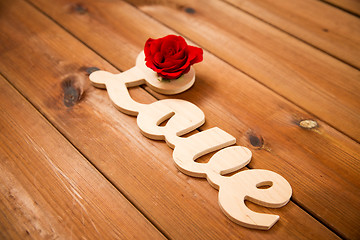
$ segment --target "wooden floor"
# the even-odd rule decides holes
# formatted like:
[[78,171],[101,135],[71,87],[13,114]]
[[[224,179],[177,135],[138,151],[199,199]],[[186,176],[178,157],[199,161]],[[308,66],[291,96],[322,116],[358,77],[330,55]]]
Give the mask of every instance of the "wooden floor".
[[[58,0],[1,0],[0,8],[0,239],[275,239],[360,239],[360,2],[356,0],[202,0],[198,1],[182,0],[128,0],[86,1]],[[237,138],[237,145],[248,147],[254,155],[248,168],[272,170],[285,177],[292,186],[293,196],[287,206],[277,209],[269,209],[250,203],[246,204],[254,211],[278,214],[281,220],[269,231],[251,230],[235,224],[223,214],[218,204],[218,192],[204,180],[187,176],[178,171],[172,160],[172,151],[165,142],[147,139],[139,131],[135,118],[124,114],[114,108],[106,92],[90,85],[88,75],[97,68],[117,73],[134,66],[136,57],[149,37],[158,38],[170,34],[183,35],[190,44],[204,48],[204,62],[195,65],[197,79],[194,86],[184,93],[170,97],[188,100],[203,109],[207,121],[198,131],[217,126]],[[129,89],[131,96],[139,102],[148,103],[169,97],[158,94],[144,86]],[[208,155],[198,161],[208,161]]]

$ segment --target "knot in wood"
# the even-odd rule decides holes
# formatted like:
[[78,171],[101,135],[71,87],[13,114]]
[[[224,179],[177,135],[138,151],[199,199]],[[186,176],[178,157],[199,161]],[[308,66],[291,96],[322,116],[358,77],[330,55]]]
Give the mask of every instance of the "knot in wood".
[[64,89],[64,105],[67,107],[71,107],[77,103],[79,98],[79,93],[76,88],[71,87]]
[[83,91],[82,90],[81,85],[78,79],[74,76],[69,76],[63,80],[61,84],[63,91],[64,95],[63,100],[65,106],[67,107],[71,107],[75,105],[80,99]]
[[264,139],[260,136],[251,130],[247,132],[248,138],[249,141],[252,146],[259,149],[263,148],[264,144]]
[[72,11],[77,13],[80,14],[86,14],[88,11],[86,7],[84,7],[81,3],[77,3],[72,6]]
[[193,8],[189,7],[186,7],[185,6],[184,11],[189,14],[193,14],[197,11]]
[[312,120],[302,120],[301,122],[300,120],[299,126],[306,129],[312,129],[317,127],[318,125],[316,121]]

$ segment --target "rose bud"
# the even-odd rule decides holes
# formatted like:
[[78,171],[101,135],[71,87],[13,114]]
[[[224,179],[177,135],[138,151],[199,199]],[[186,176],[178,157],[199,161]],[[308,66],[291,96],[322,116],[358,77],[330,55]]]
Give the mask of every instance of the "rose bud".
[[144,49],[145,56],[146,66],[158,73],[158,75],[166,79],[176,79],[190,71],[190,66],[203,60],[203,50],[200,48],[188,45],[183,37],[173,35],[169,35],[162,38],[156,39],[152,39],[150,38],[146,41]]

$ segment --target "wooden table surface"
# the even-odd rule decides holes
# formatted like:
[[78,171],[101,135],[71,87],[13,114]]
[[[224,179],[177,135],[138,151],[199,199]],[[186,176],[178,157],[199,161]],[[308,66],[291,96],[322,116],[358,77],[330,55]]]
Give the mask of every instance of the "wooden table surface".
[[[204,0],[198,1],[180,0],[162,1],[128,0],[79,1],[67,0],[1,0],[0,5],[0,193],[0,239],[303,239],[360,239],[360,19],[360,2],[356,0]],[[280,220],[268,231],[247,229],[234,223],[223,214],[218,204],[218,192],[203,179],[190,177],[178,171],[172,159],[172,151],[164,141],[149,140],[140,133],[135,118],[119,112],[112,104],[105,90],[95,88],[89,83],[88,74],[99,68],[115,73],[134,67],[136,55],[142,50],[147,39],[162,37],[169,34],[183,35],[190,44],[204,48],[204,61],[195,65],[196,81],[193,87],[184,93],[172,96],[161,95],[144,86],[131,88],[129,93],[137,102],[148,103],[167,98],[183,99],[192,102],[205,112],[206,122],[198,131],[218,127],[234,136],[238,145],[248,147],[254,154],[249,169],[267,169],[278,173],[287,179],[293,190],[291,201],[284,207],[270,210],[247,201],[247,206],[256,212],[279,214]],[[203,156],[198,162],[206,162],[210,156]]]

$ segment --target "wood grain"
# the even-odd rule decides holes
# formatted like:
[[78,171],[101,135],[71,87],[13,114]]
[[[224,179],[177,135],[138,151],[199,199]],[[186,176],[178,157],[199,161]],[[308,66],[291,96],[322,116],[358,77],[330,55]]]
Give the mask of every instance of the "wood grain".
[[[3,33],[0,37],[2,44],[0,70],[65,136],[109,179],[125,194],[130,201],[170,238],[179,239],[237,239],[241,238],[254,239],[287,239],[292,236],[302,239],[317,238],[336,239],[337,236],[297,206],[291,202],[286,206],[278,210],[272,210],[249,204],[250,208],[260,212],[274,213],[284,219],[267,232],[250,230],[234,224],[222,214],[217,203],[217,191],[204,181],[188,177],[180,173],[169,159],[172,151],[165,144],[144,138],[137,128],[135,118],[120,113],[112,105],[105,92],[88,86],[86,70],[98,68],[116,72],[114,68],[46,17],[22,1],[14,1],[6,6],[7,11],[1,16],[0,28]],[[147,103],[156,100],[141,88],[135,88],[130,91],[130,95],[140,102]],[[140,49],[133,43],[126,42],[128,53],[123,55],[113,54],[123,61],[133,62],[139,51],[134,51],[134,56],[127,55],[134,49]],[[126,4],[120,7],[129,17],[139,14]],[[66,99],[74,99],[73,104],[65,104],[64,97],[69,92],[70,97]],[[92,25],[93,29],[100,26]],[[93,21],[82,15],[88,21]],[[32,21],[26,21],[31,16]]]
[[[171,1],[128,1],[135,4],[140,9],[173,29],[252,77],[282,96],[358,141],[360,141],[360,129],[358,125],[360,117],[360,85],[358,80],[360,76],[359,71],[289,35],[228,4],[218,0],[200,1],[191,1],[173,0]],[[356,37],[346,52],[359,60],[359,54],[353,54],[360,48]],[[354,30],[360,28],[355,23]],[[188,13],[190,8],[195,12]]]
[[316,47],[335,57],[340,59],[360,69],[360,20],[356,17],[321,1],[311,0],[296,0],[292,1],[280,0],[275,1],[247,0],[226,0],[226,1],[266,22],[267,22]]
[[322,0],[324,1],[332,4],[348,11],[354,13],[358,15],[360,15],[360,2],[357,0]]
[[[206,122],[202,130],[217,126],[236,137],[239,144],[257,150],[249,167],[267,169],[277,172],[288,179],[294,190],[293,198],[314,215],[344,236],[355,238],[360,234],[356,223],[360,222],[359,211],[353,209],[360,209],[359,197],[359,145],[310,114],[303,111],[222,61],[205,51],[204,62],[196,66],[197,79],[192,89],[177,96],[198,105],[206,114]],[[45,1],[35,1],[39,6],[65,27],[115,65],[124,70],[134,66],[134,60],[148,37],[160,37],[174,32],[121,1],[101,3],[89,2],[81,6],[87,10],[86,15],[67,11],[73,6],[71,2],[63,0],[49,4]],[[300,122],[307,119],[314,120],[318,123],[318,127],[310,129],[301,128]],[[159,98],[164,98],[164,96],[151,93]],[[64,9],[61,13],[58,9]]]
[[[44,239],[60,239],[83,238],[91,239],[106,238],[118,238],[163,239],[162,234],[137,211],[86,159],[58,132],[18,93],[0,76],[1,103],[0,108],[1,115],[0,122],[1,129],[0,166],[0,206],[2,214],[0,216],[0,239],[23,239],[27,238]],[[138,231],[139,227],[143,231]]]

